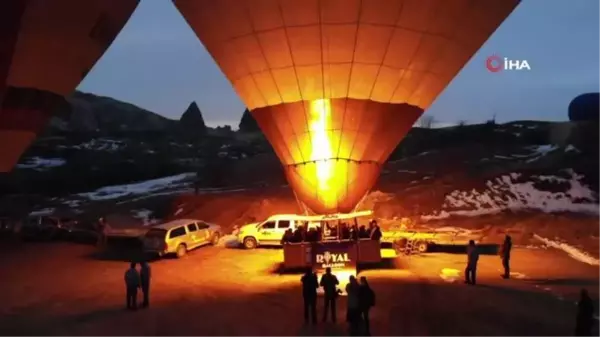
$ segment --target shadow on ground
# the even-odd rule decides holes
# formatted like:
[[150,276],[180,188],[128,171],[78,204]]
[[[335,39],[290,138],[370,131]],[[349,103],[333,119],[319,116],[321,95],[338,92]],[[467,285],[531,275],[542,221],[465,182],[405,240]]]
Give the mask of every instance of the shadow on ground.
[[588,286],[599,286],[598,280],[579,278],[567,278],[563,279],[528,279],[525,281],[539,285],[546,285],[551,286],[551,285],[579,286],[583,287]]
[[[58,309],[44,314],[32,307],[20,314],[0,317],[0,333],[18,335],[258,335],[346,335],[345,312],[346,298],[340,297],[337,310],[338,324],[320,324],[316,326],[303,326],[302,303],[299,286],[290,286],[262,292],[220,291],[196,288],[178,289],[165,289],[160,300],[153,301],[150,308],[131,312],[104,302],[93,303],[77,309],[75,313],[67,313]],[[462,285],[430,283],[395,279],[371,279],[371,284],[377,295],[377,302],[371,313],[372,335],[568,335],[572,333],[576,307],[572,304],[559,301],[546,294],[518,290],[500,291],[499,287],[470,287]],[[322,304],[319,298],[318,314],[322,314]]]
[[[464,254],[466,254],[467,245],[445,244],[432,244],[428,246],[427,252],[434,253]],[[478,250],[481,255],[498,255],[499,251],[499,245],[495,244],[478,244],[477,246]]]

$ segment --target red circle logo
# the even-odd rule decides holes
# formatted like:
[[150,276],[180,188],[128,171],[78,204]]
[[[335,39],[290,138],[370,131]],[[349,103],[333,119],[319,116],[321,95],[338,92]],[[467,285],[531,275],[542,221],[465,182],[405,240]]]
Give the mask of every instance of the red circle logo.
[[492,55],[486,59],[486,68],[491,72],[498,72],[502,70],[503,68],[502,62],[502,58],[501,57],[496,55]]

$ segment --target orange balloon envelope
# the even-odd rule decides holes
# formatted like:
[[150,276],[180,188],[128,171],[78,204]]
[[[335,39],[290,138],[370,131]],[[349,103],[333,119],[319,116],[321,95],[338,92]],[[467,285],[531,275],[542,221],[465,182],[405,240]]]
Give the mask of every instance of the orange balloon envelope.
[[375,183],[386,159],[424,111],[518,4],[517,0],[254,0],[172,0],[217,63],[250,110],[283,164],[287,178],[297,197],[314,212],[322,214],[352,211]]
[[96,0],[1,0],[0,8],[0,172],[7,172],[11,170],[25,150],[43,129],[54,111],[65,102],[64,97],[73,91],[109,46],[125,24],[137,6],[139,0],[120,0],[116,1]]

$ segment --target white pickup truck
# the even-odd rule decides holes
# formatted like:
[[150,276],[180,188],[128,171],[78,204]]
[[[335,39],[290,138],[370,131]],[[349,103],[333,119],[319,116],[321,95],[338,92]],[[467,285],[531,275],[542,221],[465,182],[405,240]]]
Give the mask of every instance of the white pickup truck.
[[280,246],[282,237],[287,229],[295,230],[300,225],[307,225],[309,229],[320,225],[322,221],[331,221],[348,219],[352,217],[367,216],[372,215],[372,211],[362,211],[349,214],[338,214],[318,216],[314,216],[287,214],[274,215],[262,222],[248,224],[241,227],[237,235],[238,242],[248,249],[253,249],[259,246]]

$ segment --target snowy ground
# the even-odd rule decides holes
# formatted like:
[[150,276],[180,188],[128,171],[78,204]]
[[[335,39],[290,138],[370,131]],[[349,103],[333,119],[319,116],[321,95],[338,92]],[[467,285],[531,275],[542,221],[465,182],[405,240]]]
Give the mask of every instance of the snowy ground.
[[[346,326],[343,319],[347,299],[341,298],[338,305],[338,324],[320,324],[315,327],[304,327],[302,323],[302,308],[299,274],[279,274],[275,272],[282,257],[282,250],[262,249],[251,251],[221,247],[207,247],[196,250],[183,259],[165,259],[152,262],[153,278],[150,308],[134,312],[124,310],[123,274],[128,262],[97,256],[93,247],[67,244],[28,244],[20,247],[3,246],[0,258],[0,269],[12,271],[0,279],[0,286],[4,293],[0,315],[0,333],[4,335],[328,335],[346,335]],[[373,335],[568,335],[572,333],[576,308],[574,301],[581,286],[588,288],[595,300],[598,295],[598,268],[574,262],[560,251],[516,249],[513,256],[513,280],[500,279],[500,260],[495,256],[482,256],[478,272],[479,286],[473,287],[462,284],[464,255],[434,254],[399,259],[392,264],[393,269],[374,269],[364,271],[377,295],[377,303],[371,313]],[[323,310],[320,300],[318,310]]]
[[[496,213],[506,210],[537,210],[545,212],[566,212],[585,213],[595,215],[599,214],[598,196],[588,187],[581,183],[581,176],[569,169],[568,174],[571,178],[565,178],[557,176],[532,176],[526,181],[520,181],[521,174],[517,173],[502,176],[486,183],[486,189],[469,191],[455,190],[447,195],[440,211],[434,214],[421,216],[421,220],[431,220],[448,218],[453,215],[466,216],[476,216]],[[564,192],[555,192],[539,189],[536,184],[542,183],[567,186]]]
[[91,192],[78,194],[78,196],[92,200],[104,200],[121,198],[126,196],[129,197],[156,192],[167,189],[176,189],[189,186],[190,179],[195,178],[196,174],[194,173],[184,173],[178,175],[145,181],[137,183],[122,185],[104,187]]
[[25,158],[25,160],[15,166],[19,169],[32,169],[38,171],[42,171],[61,166],[66,164],[66,160],[61,158],[47,158],[35,157]]

